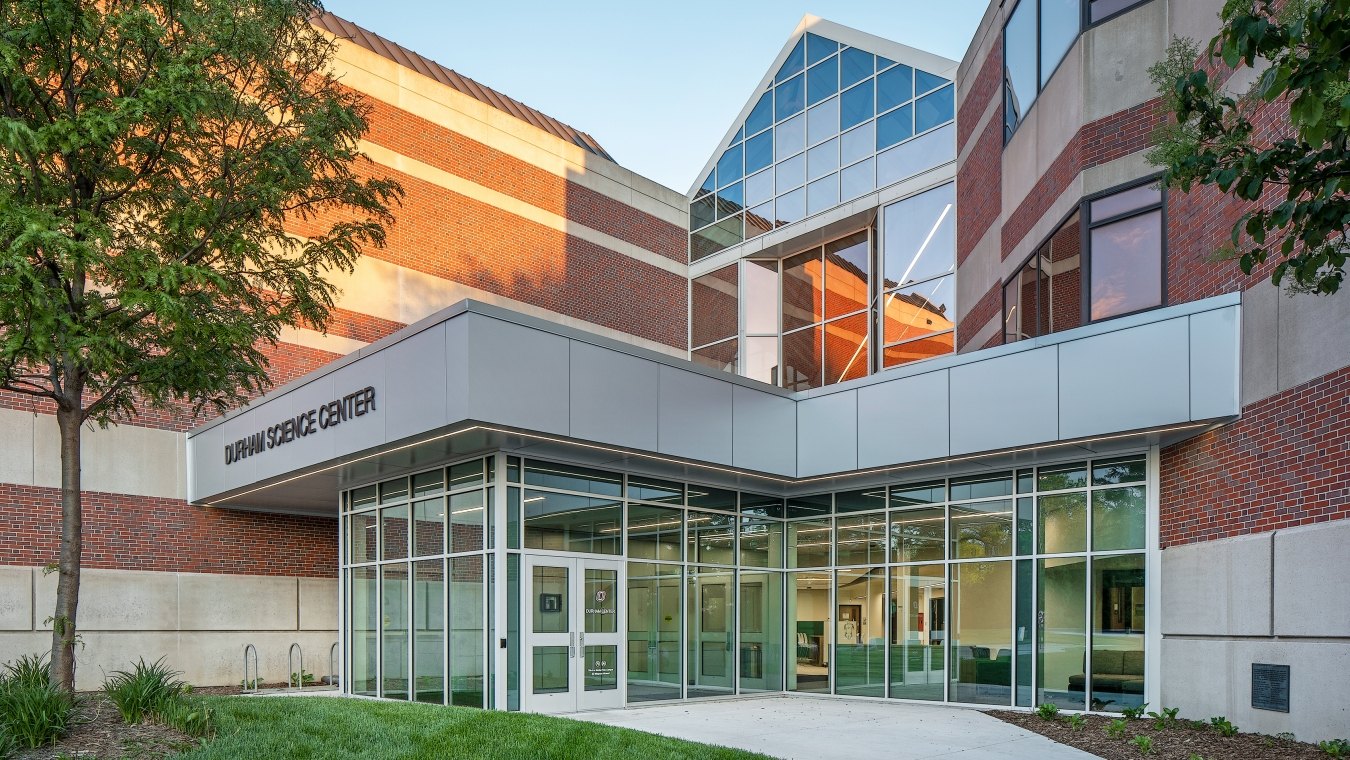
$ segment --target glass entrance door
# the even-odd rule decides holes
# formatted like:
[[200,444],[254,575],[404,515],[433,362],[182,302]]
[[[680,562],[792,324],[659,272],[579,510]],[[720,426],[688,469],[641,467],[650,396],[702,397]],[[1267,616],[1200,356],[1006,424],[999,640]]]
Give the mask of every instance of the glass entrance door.
[[622,680],[624,648],[619,626],[622,614],[621,577],[623,562],[611,560],[525,555],[525,576],[528,588],[524,613],[525,646],[524,669],[526,692],[523,709],[533,712],[561,713],[623,706],[624,701]]

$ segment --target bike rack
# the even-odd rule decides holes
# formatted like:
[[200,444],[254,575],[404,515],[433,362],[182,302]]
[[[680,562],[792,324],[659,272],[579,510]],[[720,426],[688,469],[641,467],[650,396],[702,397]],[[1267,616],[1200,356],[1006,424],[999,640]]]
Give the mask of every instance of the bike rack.
[[[303,665],[303,653],[299,643],[295,641],[290,647],[288,654],[288,666],[289,670],[288,681],[288,688],[303,689],[303,676],[304,672]],[[299,656],[299,669],[295,667],[297,653]]]
[[335,687],[339,686],[337,675],[337,654],[339,643],[335,641],[330,648],[329,661],[330,671],[328,681],[329,685]]
[[[248,644],[244,649],[243,659],[244,661],[244,678],[242,684],[244,693],[255,693],[259,690],[260,684],[257,650],[253,644]],[[250,682],[249,675],[249,659],[250,653],[252,654],[253,674],[252,682]]]

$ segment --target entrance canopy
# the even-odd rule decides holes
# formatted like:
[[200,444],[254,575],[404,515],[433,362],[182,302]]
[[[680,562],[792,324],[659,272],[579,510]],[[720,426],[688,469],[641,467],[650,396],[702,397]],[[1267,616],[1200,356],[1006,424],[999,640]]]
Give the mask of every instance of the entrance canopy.
[[822,389],[795,393],[494,306],[465,300],[188,433],[189,498],[193,503],[255,510],[336,514],[338,490],[480,451],[505,449],[564,460],[784,494],[959,471],[964,472],[1176,442],[1239,415],[1240,299],[1234,294],[1164,308],[991,349],[938,358]]

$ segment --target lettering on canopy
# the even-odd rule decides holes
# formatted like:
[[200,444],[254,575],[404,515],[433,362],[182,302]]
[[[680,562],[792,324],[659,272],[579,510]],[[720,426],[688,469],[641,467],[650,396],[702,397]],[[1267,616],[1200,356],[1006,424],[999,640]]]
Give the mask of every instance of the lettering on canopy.
[[277,423],[225,445],[225,464],[227,465],[326,430],[376,411],[376,392],[374,386],[369,386]]

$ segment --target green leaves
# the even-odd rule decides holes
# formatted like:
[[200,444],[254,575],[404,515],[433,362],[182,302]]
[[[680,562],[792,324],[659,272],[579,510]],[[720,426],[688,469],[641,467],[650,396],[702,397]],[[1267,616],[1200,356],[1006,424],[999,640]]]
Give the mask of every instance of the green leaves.
[[[367,106],[330,74],[334,43],[307,22],[319,6],[312,0],[199,0],[192,2],[117,0],[92,5],[66,0],[17,0],[0,6],[0,154],[15,159],[0,161],[0,386],[81,408],[86,418],[103,423],[127,419],[143,406],[236,404],[267,384],[267,350],[285,326],[323,326],[337,294],[327,273],[350,269],[364,247],[382,245],[390,206],[402,196],[395,181],[357,175],[358,142],[366,129]],[[297,241],[287,229],[298,220],[307,220],[307,239]]]
[[[1201,56],[1193,40],[1173,40],[1165,59],[1149,70],[1171,120],[1155,132],[1149,160],[1164,169],[1166,185],[1189,192],[1196,186],[1211,185],[1245,203],[1245,213],[1233,226],[1231,239],[1243,272],[1251,274],[1276,258],[1270,269],[1273,281],[1299,291],[1326,294],[1337,293],[1344,278],[1350,202],[1343,184],[1350,175],[1350,57],[1342,53],[1350,47],[1350,0],[1289,0],[1277,5],[1270,0],[1228,0],[1221,14],[1223,27]],[[1234,68],[1259,64],[1265,66],[1251,93],[1236,97],[1223,94],[1225,82]]]

